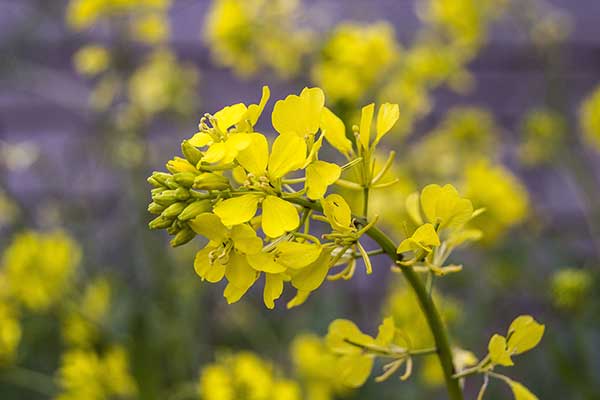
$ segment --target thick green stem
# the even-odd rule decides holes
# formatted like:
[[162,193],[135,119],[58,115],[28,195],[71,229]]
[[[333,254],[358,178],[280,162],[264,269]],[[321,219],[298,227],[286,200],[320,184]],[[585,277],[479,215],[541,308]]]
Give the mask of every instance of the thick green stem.
[[[435,341],[437,352],[443,371],[448,395],[450,400],[463,400],[463,394],[459,384],[459,380],[452,377],[455,373],[451,348],[447,333],[446,328],[436,307],[432,299],[428,294],[424,284],[412,267],[402,267],[401,270],[406,279],[415,292],[422,310],[425,316]],[[397,247],[387,235],[377,228],[373,226],[365,233],[372,238],[394,262],[402,259],[396,252]],[[296,198],[288,200],[301,206],[311,208],[322,213],[322,209],[319,203],[300,198]]]

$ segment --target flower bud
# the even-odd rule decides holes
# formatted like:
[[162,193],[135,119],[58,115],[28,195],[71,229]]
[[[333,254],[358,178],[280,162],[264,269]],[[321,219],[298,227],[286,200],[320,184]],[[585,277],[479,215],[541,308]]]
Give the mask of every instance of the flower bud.
[[202,213],[210,211],[211,207],[211,200],[202,200],[200,201],[195,201],[191,203],[178,215],[178,219],[182,221],[188,220],[193,218]]
[[147,178],[147,182],[156,188],[158,188],[162,187],[162,184],[157,180],[153,177],[152,176]]
[[188,172],[192,172],[196,170],[195,166],[191,164],[188,160],[180,157],[176,157],[171,160],[166,164],[166,168],[172,173],[183,172],[187,171]]
[[188,228],[180,230],[170,242],[171,247],[175,247],[180,246],[185,244],[192,240],[195,236],[195,232]]
[[157,203],[153,202],[151,203],[150,203],[148,207],[148,211],[153,214],[160,214],[164,211],[165,207]]
[[176,190],[164,190],[164,191],[152,195],[152,198],[154,202],[164,206],[168,206],[175,202],[179,200],[176,194]]
[[175,189],[179,188],[180,185],[177,182],[173,177],[171,177],[165,181],[165,185],[170,189]]
[[162,216],[159,216],[151,221],[150,221],[149,225],[148,225],[150,229],[163,229],[167,228],[172,225],[172,219],[166,218]]
[[202,173],[195,178],[193,187],[196,189],[205,190],[222,190],[226,189],[230,187],[229,179],[222,175],[212,172],[206,172]]
[[192,165],[197,165],[197,164],[201,159],[203,155],[202,152],[195,147],[190,144],[187,140],[184,140],[181,145],[181,149],[184,156]]
[[159,183],[163,186],[166,186],[166,181],[173,175],[163,172],[154,171],[151,177],[151,178]]
[[153,196],[154,196],[165,191],[166,189],[165,187],[161,187],[159,188],[155,188],[151,190],[152,197]]
[[173,178],[176,183],[187,188],[191,188],[194,184],[194,180],[197,175],[191,172],[179,172],[181,173],[176,173]]
[[190,194],[188,190],[182,187],[180,187],[175,190],[175,193],[177,200],[187,200],[190,196]]
[[186,203],[180,202],[176,202],[167,207],[162,213],[161,215],[166,218],[174,218],[178,216],[185,208],[186,207]]

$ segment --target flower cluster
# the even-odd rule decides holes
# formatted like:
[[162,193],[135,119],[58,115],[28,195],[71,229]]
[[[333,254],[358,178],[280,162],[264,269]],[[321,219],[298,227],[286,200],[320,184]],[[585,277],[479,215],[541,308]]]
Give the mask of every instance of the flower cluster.
[[581,105],[580,109],[579,118],[581,127],[585,141],[591,146],[598,151],[600,151],[600,112],[598,111],[600,108],[600,86],[598,86],[588,96]]
[[252,75],[262,69],[267,68],[274,70],[279,76],[286,77],[294,75],[299,69],[302,56],[309,50],[309,34],[307,30],[296,28],[295,17],[298,4],[297,0],[214,0],[211,5],[205,21],[204,38],[211,50],[213,56],[218,63],[231,68],[238,74],[242,76]]
[[215,363],[205,366],[201,371],[198,388],[201,398],[205,400],[235,400],[240,399],[265,400],[298,400],[302,398],[299,385],[292,380],[281,377],[276,372],[271,364],[251,352],[241,352],[234,354],[226,355]]
[[[225,107],[213,115],[207,114],[201,119],[198,133],[182,143],[183,157],[176,157],[167,163],[168,173],[156,172],[148,180],[154,187],[149,212],[159,215],[148,225],[154,229],[165,229],[173,236],[172,246],[186,244],[198,234],[208,239],[206,246],[196,254],[195,270],[202,279],[217,283],[225,277],[228,282],[224,295],[230,303],[239,300],[262,275],[265,279],[263,299],[267,307],[274,308],[274,301],[281,296],[284,282],[290,282],[298,291],[287,307],[299,305],[324,281],[330,268],[347,263],[340,276],[348,278],[355,272],[355,259],[360,257],[365,260],[367,272],[371,272],[370,258],[358,239],[373,225],[362,219],[356,219],[342,196],[334,194],[326,196],[327,188],[335,183],[359,190],[377,187],[389,168],[389,162],[378,171],[374,169],[374,151],[381,138],[387,134],[399,116],[398,106],[383,103],[377,114],[375,135],[370,135],[375,111],[373,104],[364,107],[359,128],[355,127],[353,141],[347,137],[344,123],[326,106],[323,91],[318,88],[306,88],[298,95],[290,95],[276,102],[271,117],[273,126],[278,134],[270,147],[266,136],[253,130],[270,96],[269,88],[265,87],[260,102],[247,106],[241,103]],[[346,157],[348,163],[340,165],[318,159],[324,140]],[[315,220],[327,223],[332,230],[320,239],[310,234],[310,226]],[[354,181],[340,178],[346,169]]]

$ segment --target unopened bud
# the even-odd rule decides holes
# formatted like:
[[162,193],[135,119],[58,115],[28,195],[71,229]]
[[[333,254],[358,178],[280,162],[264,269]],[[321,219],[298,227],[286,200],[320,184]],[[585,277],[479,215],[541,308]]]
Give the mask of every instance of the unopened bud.
[[165,190],[161,192],[156,194],[153,194],[152,198],[154,202],[164,206],[168,206],[175,202],[179,200],[176,194],[176,190]]
[[175,235],[182,229],[179,223],[177,222],[180,222],[176,220],[172,222],[171,226],[169,226],[166,230],[169,235]]
[[181,201],[186,200],[190,197],[190,194],[188,190],[182,187],[180,187],[175,190],[176,199]]
[[172,224],[172,219],[166,218],[162,216],[160,216],[150,221],[149,225],[148,225],[150,229],[164,229],[170,227]]
[[165,187],[161,187],[159,188],[155,188],[151,190],[152,197],[153,196],[154,196],[161,193],[165,191],[166,189]]
[[162,186],[166,186],[166,182],[168,179],[172,177],[172,175],[164,172],[160,172],[156,171],[152,174],[151,178],[161,184]]
[[188,228],[180,230],[170,242],[171,246],[174,247],[180,246],[185,244],[192,240],[195,236],[195,232]]
[[153,202],[151,203],[150,203],[148,207],[148,211],[153,214],[161,214],[165,209],[165,207],[157,203]]
[[184,140],[181,145],[181,149],[184,156],[192,165],[196,165],[199,162],[203,155],[202,152],[192,145],[186,140]]
[[166,168],[172,173],[183,172],[192,172],[196,171],[195,166],[191,164],[188,160],[180,157],[176,157],[171,160],[166,164]]
[[178,215],[178,219],[182,221],[188,220],[196,217],[198,215],[210,211],[211,207],[211,200],[202,200],[193,202],[185,207],[185,209]]
[[173,180],[174,178],[175,182],[182,186],[189,188],[193,186],[195,178],[197,174],[190,172],[181,172],[176,174],[175,174]]
[[153,177],[152,176],[147,178],[147,182],[156,188],[158,188],[162,187],[162,184],[157,180]]
[[162,213],[161,215],[166,218],[174,218],[178,216],[185,208],[186,207],[186,203],[180,202],[176,202],[167,207]]
[[194,184],[193,188],[201,190],[222,190],[226,189],[230,187],[229,179],[222,175],[212,172],[206,172],[202,173],[195,178]]
[[166,179],[165,185],[170,189],[175,189],[179,188],[180,185],[177,182],[173,177],[172,177],[167,180]]

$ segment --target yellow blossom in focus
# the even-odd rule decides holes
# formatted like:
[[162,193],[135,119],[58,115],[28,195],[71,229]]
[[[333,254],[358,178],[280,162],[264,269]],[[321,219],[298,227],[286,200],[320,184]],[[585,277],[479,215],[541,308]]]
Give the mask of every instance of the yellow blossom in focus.
[[393,27],[385,21],[369,25],[361,25],[353,23],[342,23],[338,25],[327,40],[321,52],[320,57],[311,72],[314,81],[326,91],[333,102],[343,101],[355,104],[364,94],[376,87],[399,57],[400,47],[395,38],[395,33]]
[[225,355],[215,363],[206,366],[201,370],[198,387],[199,394],[203,400],[236,400],[240,399],[257,400],[299,400],[303,398],[298,384],[292,380],[282,377],[274,368],[272,364],[249,352],[244,351],[238,353]]
[[29,231],[18,235],[4,252],[0,272],[4,277],[7,294],[26,307],[34,311],[43,311],[55,304],[65,293],[70,287],[71,281],[81,257],[81,251],[78,245],[66,233],[59,231],[48,233],[40,233]]
[[125,349],[119,346],[115,346],[108,349],[103,354],[98,354],[91,350],[70,350],[63,354],[57,377],[61,390],[54,400],[70,400],[87,399],[108,400],[115,397],[124,398],[131,398],[137,394],[137,386],[130,373],[128,357]]
[[88,76],[94,76],[102,72],[108,68],[110,61],[110,55],[108,51],[105,47],[97,45],[90,45],[80,48],[74,56],[74,64],[76,69],[80,74]]

